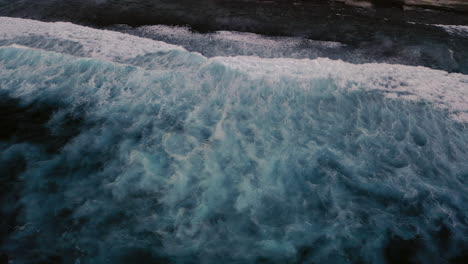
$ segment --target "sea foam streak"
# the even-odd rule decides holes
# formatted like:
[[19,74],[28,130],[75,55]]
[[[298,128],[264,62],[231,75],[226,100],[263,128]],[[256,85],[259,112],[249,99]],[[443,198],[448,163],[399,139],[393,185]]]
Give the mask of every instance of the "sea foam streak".
[[466,36],[464,37],[468,36],[468,26],[460,25],[432,25],[435,26],[440,27],[447,31],[448,32],[455,35]]
[[59,256],[67,263],[131,263],[152,262],[187,263],[312,263],[386,263],[412,259],[425,263],[455,260],[467,251],[467,221],[468,133],[465,122],[468,76],[423,68],[384,64],[353,64],[325,59],[268,59],[253,57],[205,57],[176,46],[114,32],[96,30],[65,23],[45,23],[28,20],[0,18],[0,32],[5,46],[0,48],[0,90],[3,102],[17,102],[16,111],[34,118],[14,120],[19,128],[42,114],[48,134],[32,138],[13,134],[1,142],[0,169],[16,180],[8,183],[11,205],[2,210],[16,215],[16,228],[8,234],[2,249],[20,263]]
[[[305,59],[301,60],[284,58],[278,59],[269,59],[243,56],[238,58],[220,57],[212,59],[227,66],[242,70],[247,68],[249,73],[263,75],[271,78],[290,75],[296,77],[309,79],[330,77],[348,84],[352,82],[356,85],[342,85],[347,88],[352,87],[356,88],[385,90],[391,98],[396,96],[407,99],[418,100],[422,99],[431,101],[439,107],[448,109],[456,119],[464,121],[468,120],[468,76],[460,74],[449,74],[443,71],[432,70],[422,67],[417,67],[380,63],[371,63],[359,65],[325,59],[321,58],[314,60]],[[91,57],[133,65],[148,69],[155,67],[162,69],[166,64],[173,69],[175,65],[192,66],[200,65],[210,60],[196,53],[189,53],[184,48],[166,43],[111,31],[104,31],[79,26],[68,23],[47,23],[24,19],[0,17],[1,35],[3,44],[20,43],[24,45],[79,56]],[[188,31],[182,30],[179,34],[188,35]],[[252,42],[256,38],[250,37],[247,41]],[[240,41],[244,38],[241,34]]]

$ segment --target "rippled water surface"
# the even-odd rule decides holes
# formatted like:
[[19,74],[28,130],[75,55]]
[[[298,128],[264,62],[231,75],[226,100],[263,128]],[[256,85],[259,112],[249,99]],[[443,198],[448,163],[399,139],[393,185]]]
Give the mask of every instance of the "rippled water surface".
[[313,40],[303,37],[283,37],[226,31],[196,33],[186,27],[158,26],[131,27],[117,24],[102,30],[66,23],[48,23],[25,19],[0,17],[0,259],[21,263],[465,263],[468,249],[468,81],[465,44],[468,34],[463,25],[422,25],[454,41],[426,42],[413,45],[391,41],[388,48],[404,45],[395,53],[378,52],[375,47],[334,40]]

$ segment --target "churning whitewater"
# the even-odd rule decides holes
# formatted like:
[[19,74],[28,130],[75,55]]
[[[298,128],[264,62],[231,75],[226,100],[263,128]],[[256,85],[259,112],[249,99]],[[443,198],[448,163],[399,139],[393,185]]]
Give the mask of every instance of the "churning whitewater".
[[[93,29],[66,23],[48,23],[16,18],[0,18],[0,99],[1,105],[0,170],[2,174],[2,221],[2,250],[16,263],[45,262],[82,263],[392,263],[408,259],[421,263],[454,263],[466,255],[468,242],[468,75],[420,67],[380,63],[357,64],[323,58],[283,58],[248,56],[205,56],[176,45],[111,31]],[[293,41],[249,36],[247,40],[287,45]],[[316,42],[317,50],[340,47],[340,43]],[[216,36],[232,38],[245,35],[225,32]]]

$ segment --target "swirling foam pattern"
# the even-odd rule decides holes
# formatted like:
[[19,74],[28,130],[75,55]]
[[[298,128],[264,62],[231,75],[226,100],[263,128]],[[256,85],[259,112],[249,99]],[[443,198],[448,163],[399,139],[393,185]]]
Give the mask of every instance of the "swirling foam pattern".
[[[151,50],[126,56],[110,56],[88,51],[85,40],[80,45],[43,35],[49,44],[35,47],[5,46],[0,48],[0,85],[3,125],[16,128],[10,133],[2,132],[0,164],[2,175],[2,215],[13,228],[2,228],[1,250],[16,263],[198,263],[456,263],[464,258],[468,249],[468,130],[463,120],[468,77],[419,67],[377,64],[356,65],[328,60],[263,59],[252,57],[218,57],[209,59],[178,47],[154,42]],[[75,55],[64,54],[63,45],[75,45]],[[99,31],[79,27],[81,31],[94,36]]]

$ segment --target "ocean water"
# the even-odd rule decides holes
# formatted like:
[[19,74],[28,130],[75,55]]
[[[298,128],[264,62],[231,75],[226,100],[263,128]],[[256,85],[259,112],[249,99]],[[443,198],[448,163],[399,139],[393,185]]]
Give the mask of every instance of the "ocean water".
[[[164,27],[150,29],[169,39],[165,42],[107,30],[93,29],[68,23],[48,23],[25,19],[1,17],[0,22],[0,174],[1,223],[0,252],[13,263],[463,263],[468,253],[468,92],[468,75],[395,62],[356,63],[321,57],[332,49],[343,49],[339,42],[308,42],[299,38],[275,38],[229,32],[202,34],[173,28],[174,37],[164,33]],[[288,57],[288,48],[296,49],[305,42],[307,52]],[[210,51],[202,46],[220,42],[218,51]],[[458,28],[454,34],[463,37],[464,31]],[[267,54],[261,47],[271,47]]]

